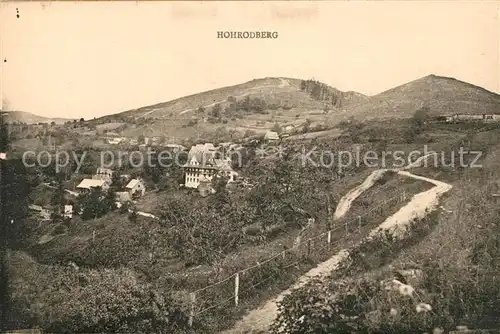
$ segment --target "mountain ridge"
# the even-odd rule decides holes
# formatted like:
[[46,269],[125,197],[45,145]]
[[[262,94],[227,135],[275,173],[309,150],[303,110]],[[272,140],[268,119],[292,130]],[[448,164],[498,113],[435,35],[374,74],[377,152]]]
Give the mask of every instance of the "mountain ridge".
[[33,113],[19,110],[12,110],[7,112],[7,119],[13,122],[20,122],[29,124],[40,123],[49,123],[54,122],[57,124],[63,124],[68,121],[72,121],[73,119],[57,117],[50,117],[40,116]]

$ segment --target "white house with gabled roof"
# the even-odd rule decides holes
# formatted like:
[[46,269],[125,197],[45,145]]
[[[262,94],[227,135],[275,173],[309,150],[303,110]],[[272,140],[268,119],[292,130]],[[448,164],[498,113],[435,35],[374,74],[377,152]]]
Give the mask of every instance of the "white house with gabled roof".
[[81,194],[90,192],[93,188],[101,188],[101,190],[106,191],[109,189],[109,184],[105,180],[87,179],[83,179],[80,183],[76,188],[78,189]]
[[145,184],[139,179],[131,179],[125,188],[132,198],[138,196],[144,196],[146,189]]

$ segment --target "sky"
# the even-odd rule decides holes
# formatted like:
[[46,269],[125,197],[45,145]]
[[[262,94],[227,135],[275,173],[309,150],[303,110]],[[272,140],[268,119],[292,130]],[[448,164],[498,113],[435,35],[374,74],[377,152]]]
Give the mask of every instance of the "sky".
[[[404,1],[230,2],[44,2],[2,3],[0,20],[2,97],[5,109],[25,111],[48,117],[91,118],[144,106],[220,87],[242,83],[256,78],[277,76],[319,80],[339,89],[372,95],[430,74],[448,76],[480,86],[495,92],[500,92],[500,2],[462,2],[448,1]],[[278,31],[278,39],[217,39],[217,31]]]

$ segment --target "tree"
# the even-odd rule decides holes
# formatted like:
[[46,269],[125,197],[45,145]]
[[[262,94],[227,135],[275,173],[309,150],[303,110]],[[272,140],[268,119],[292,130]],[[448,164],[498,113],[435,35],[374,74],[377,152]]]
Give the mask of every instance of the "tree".
[[56,212],[60,214],[62,213],[64,205],[66,204],[65,198],[64,194],[65,194],[64,186],[65,174],[61,172],[60,172],[58,173],[57,174],[57,187],[51,200],[51,204],[56,207]]
[[301,80],[300,89],[301,91],[305,91],[307,87],[307,84],[305,80]]
[[215,191],[215,195],[211,199],[211,204],[216,210],[221,211],[226,204],[227,206],[230,202],[229,194],[226,187],[229,179],[224,175],[218,174],[213,177],[212,182],[212,187]]
[[[43,332],[64,333],[170,333],[187,330],[187,318],[180,305],[167,293],[159,293],[152,284],[142,282],[132,270],[124,269],[90,270],[82,268],[77,272],[61,266],[50,266],[43,271],[45,277],[25,279],[30,283],[25,300],[38,300],[42,303],[53,305],[53,312],[49,313],[40,307],[33,307],[28,312],[29,318],[37,319],[37,325],[42,326]],[[48,286],[47,291],[42,291],[36,287],[35,282],[41,280]],[[29,309],[27,304],[23,299],[18,306],[23,309]],[[41,273],[41,267],[37,267],[36,273]],[[30,272],[31,276],[37,275]]]
[[112,175],[112,178],[111,189],[113,189],[113,191],[119,191],[123,188],[123,184],[121,176],[119,172],[118,171],[114,171]]
[[80,118],[79,122],[82,123],[84,123],[85,119],[84,121],[84,118]]
[[128,217],[129,221],[134,222],[138,221],[137,220],[138,215],[136,209],[134,208],[132,208],[132,211],[130,213]]
[[418,133],[422,132],[425,124],[429,117],[430,112],[428,107],[423,107],[421,108],[415,112],[412,118],[412,125],[415,131]]
[[279,134],[283,131],[282,130],[281,126],[277,123],[275,123],[272,128],[271,131],[273,131]]
[[138,136],[138,143],[140,144],[144,144],[145,142],[145,136],[142,134]]
[[302,132],[305,133],[309,132],[310,130],[310,126],[312,122],[310,119],[306,119],[306,120],[302,128]]
[[80,206],[83,210],[81,216],[83,220],[96,219],[103,216],[110,211],[116,208],[114,192],[111,191],[103,192],[101,188],[92,188],[90,192],[84,196],[80,196]]
[[203,106],[201,106],[197,109],[197,113],[202,114],[206,111],[205,110]]
[[211,112],[212,116],[216,118],[220,118],[221,116],[222,108],[220,104],[218,103],[212,107],[212,111]]
[[406,136],[406,141],[409,143],[413,142],[417,136],[421,134],[425,129],[425,125],[429,118],[430,111],[428,107],[424,106],[416,111],[413,116],[410,122],[410,125],[407,131]]

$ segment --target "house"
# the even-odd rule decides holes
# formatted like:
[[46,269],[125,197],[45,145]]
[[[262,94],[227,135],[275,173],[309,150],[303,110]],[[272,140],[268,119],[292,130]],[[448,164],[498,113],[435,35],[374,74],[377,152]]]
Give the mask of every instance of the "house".
[[456,115],[451,115],[441,116],[436,119],[440,120],[444,120],[449,123],[454,122],[475,121],[481,121],[485,122],[500,121],[500,115],[494,114],[454,114]]
[[110,184],[112,183],[112,178],[113,172],[111,169],[107,168],[97,168],[96,175],[95,173],[92,177],[93,180],[103,180]]
[[185,146],[177,144],[167,144],[163,146],[168,149],[169,149],[175,153],[187,150],[187,148]]
[[64,218],[72,218],[73,214],[73,206],[71,205],[64,205],[64,215],[63,213]]
[[119,144],[123,142],[123,138],[117,137],[113,138],[107,138],[107,142],[110,144],[115,145]]
[[185,177],[185,187],[197,189],[201,182],[210,182],[215,174],[221,174],[221,173],[229,178],[229,182],[234,182],[238,174],[231,168],[230,161],[228,158],[223,159],[217,158],[217,151],[213,144],[209,143],[204,144],[199,144],[192,147],[191,148],[188,154],[188,158],[187,163],[183,166]]
[[129,193],[131,198],[132,198],[139,196],[144,196],[146,190],[145,185],[140,179],[133,179],[126,185],[125,190]]
[[264,142],[265,141],[269,143],[270,142],[275,142],[280,140],[278,133],[273,131],[269,131],[265,134],[264,138]]
[[115,199],[117,202],[122,203],[128,202],[132,200],[130,193],[126,191],[122,191],[120,192],[116,192],[115,197],[116,195]]
[[139,150],[144,151],[146,151],[147,147],[147,145],[145,144],[140,144],[139,146]]
[[94,188],[100,188],[104,191],[106,191],[109,189],[109,185],[105,180],[95,179],[83,179],[80,184],[76,187],[79,190],[80,194],[88,193],[89,192]]
[[484,115],[478,114],[456,114],[455,117],[456,120],[461,121],[477,121],[482,120],[484,119]]

